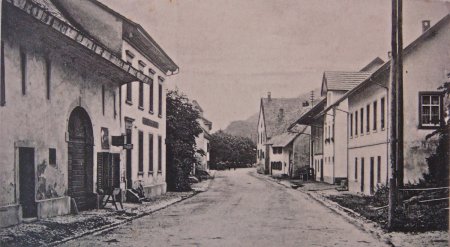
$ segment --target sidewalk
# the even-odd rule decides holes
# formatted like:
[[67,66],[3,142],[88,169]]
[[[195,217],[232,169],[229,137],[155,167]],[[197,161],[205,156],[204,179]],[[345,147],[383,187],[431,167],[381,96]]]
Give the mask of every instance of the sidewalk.
[[421,233],[386,232],[376,223],[367,219],[354,211],[328,199],[327,196],[333,195],[337,195],[350,192],[340,192],[336,190],[337,186],[315,181],[301,182],[300,180],[278,179],[263,175],[257,174],[258,175],[288,188],[294,189],[306,194],[323,205],[329,208],[336,213],[342,216],[346,220],[362,230],[370,233],[382,241],[393,246],[403,246],[407,247],[412,246],[448,246],[448,232],[442,231],[433,231]]
[[187,192],[168,192],[165,194],[157,197],[150,201],[142,204],[130,203],[123,203],[124,211],[115,211],[112,205],[108,203],[107,208],[97,210],[83,211],[76,215],[69,215],[59,216],[30,223],[24,223],[14,226],[0,229],[0,246],[39,246],[43,245],[54,246],[64,242],[90,234],[97,234],[111,230],[125,223],[152,213],[165,208],[175,203],[182,201],[208,189],[214,177],[212,173],[212,178],[192,185],[193,191]]

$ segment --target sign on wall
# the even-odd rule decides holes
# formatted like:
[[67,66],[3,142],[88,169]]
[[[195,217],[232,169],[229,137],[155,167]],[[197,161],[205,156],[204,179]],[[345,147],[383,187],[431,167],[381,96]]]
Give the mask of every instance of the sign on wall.
[[102,127],[101,130],[101,145],[102,149],[108,149],[110,148],[109,141],[109,132],[108,128]]

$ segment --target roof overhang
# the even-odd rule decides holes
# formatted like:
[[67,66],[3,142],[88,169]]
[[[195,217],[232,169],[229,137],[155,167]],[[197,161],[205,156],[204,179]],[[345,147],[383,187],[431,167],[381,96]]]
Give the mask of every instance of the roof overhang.
[[326,98],[323,98],[319,103],[314,106],[308,111],[303,114],[302,115],[300,118],[289,126],[288,131],[292,130],[297,124],[306,125],[311,125],[313,122],[320,114],[323,110],[325,106],[326,102]]
[[178,72],[179,68],[172,60],[156,42],[151,37],[140,25],[125,19],[123,26],[123,39],[136,49],[142,54],[157,67],[163,72],[167,75],[171,75]]
[[151,79],[139,71],[128,64],[112,52],[96,41],[45,10],[41,7],[30,0],[5,0],[3,20],[7,26],[15,31],[9,34],[17,38],[18,35],[27,37],[27,40],[22,39],[28,47],[38,50],[57,50],[59,56],[69,59],[74,59],[80,61],[77,65],[82,66],[87,70],[98,75],[109,77],[113,83],[120,85],[139,80],[145,83],[151,83]]

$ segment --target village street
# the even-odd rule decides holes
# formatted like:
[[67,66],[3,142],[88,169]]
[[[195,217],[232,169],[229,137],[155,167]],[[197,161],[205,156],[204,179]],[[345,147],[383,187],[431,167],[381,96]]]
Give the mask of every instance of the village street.
[[66,243],[62,246],[384,246],[371,235],[360,230],[312,199],[298,191],[289,189],[270,181],[255,173],[254,169],[239,169],[235,170],[217,172],[208,191],[145,217],[135,220],[112,231],[98,236],[89,236]]

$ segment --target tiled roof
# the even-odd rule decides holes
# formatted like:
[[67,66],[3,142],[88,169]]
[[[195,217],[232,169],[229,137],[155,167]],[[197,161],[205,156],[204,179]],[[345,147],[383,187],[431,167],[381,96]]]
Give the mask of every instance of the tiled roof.
[[[262,98],[261,100],[265,122],[266,134],[268,138],[278,135],[286,131],[289,126],[299,118],[306,109],[302,104],[305,100],[301,98],[271,98],[270,100],[267,98]],[[282,109],[282,113],[281,115],[280,109]]]
[[284,133],[274,136],[268,141],[265,143],[274,147],[284,147],[290,144],[299,134],[300,133],[288,132],[284,132]]
[[325,71],[323,79],[327,90],[332,90],[347,91],[352,89],[372,74],[369,72],[357,72],[335,71]]
[[324,98],[312,108],[307,111],[299,117],[299,119],[295,122],[290,125],[289,130],[291,130],[299,124],[304,124],[309,125],[313,122],[315,118],[319,113],[323,111],[326,104],[326,98]]
[[[449,25],[450,21],[450,14],[448,14],[445,16],[433,26],[423,33],[415,40],[411,43],[405,48],[403,50],[403,56],[405,57],[416,50],[422,43],[428,40],[428,38],[433,36],[441,29]],[[323,110],[326,111],[335,105],[341,102],[345,99],[361,90],[372,83],[372,79],[373,79],[379,76],[383,73],[389,73],[390,65],[392,60],[389,60],[380,66],[364,80],[357,86],[347,92],[338,100],[332,105],[330,105],[327,109]]]

